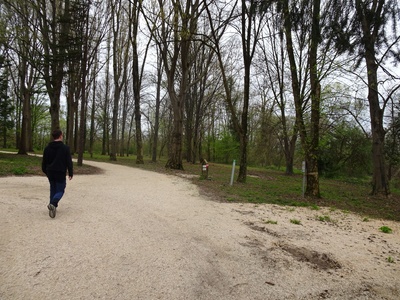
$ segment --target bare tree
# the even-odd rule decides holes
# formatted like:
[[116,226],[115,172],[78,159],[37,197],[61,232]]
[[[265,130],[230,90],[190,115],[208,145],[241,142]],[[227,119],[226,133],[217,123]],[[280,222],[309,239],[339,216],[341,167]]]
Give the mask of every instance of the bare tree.
[[[162,35],[159,29],[161,26],[161,22],[166,18],[155,2],[153,5],[145,6],[142,7],[143,13],[143,17],[146,23],[147,27],[150,34],[150,40],[155,42],[156,46],[154,50],[156,55],[155,72],[155,78],[152,82],[156,85],[155,90],[156,90],[155,99],[154,125],[152,128],[153,133],[151,146],[152,150],[151,149],[152,162],[157,162],[157,154],[159,142],[159,135],[161,112],[162,95],[163,72],[164,68],[163,63],[163,59],[161,55],[162,43]],[[158,1],[158,5],[162,4],[162,2]]]
[[[204,129],[207,123],[206,115],[210,110],[210,105],[218,88],[221,86],[220,82],[220,78],[213,69],[214,66],[218,71],[218,67],[216,64],[215,55],[206,44],[206,39],[203,35],[203,37],[193,42],[193,46],[191,51],[192,61],[189,74],[191,83],[189,87],[185,104],[185,140],[186,160],[194,164],[198,161],[206,158],[202,150],[202,141],[204,134]],[[202,22],[199,27],[202,27],[201,31],[208,31],[208,26],[202,17]]]
[[60,99],[64,76],[65,75],[64,68],[67,59],[68,41],[70,26],[70,0],[66,0],[62,2],[55,0],[38,0],[29,2],[36,11],[39,21],[38,30],[41,32],[39,38],[42,44],[43,50],[42,62],[43,61],[42,75],[44,79],[50,100],[51,128],[55,129],[60,127]]
[[158,138],[159,134],[160,114],[161,96],[161,92],[162,72],[163,74],[162,67],[162,60],[157,54],[157,59],[156,80],[156,88],[155,107],[155,111],[154,132],[152,152],[152,162],[156,162],[157,160]]
[[35,92],[36,85],[39,78],[38,74],[39,70],[37,60],[35,56],[37,49],[40,49],[40,44],[38,43],[36,33],[31,30],[31,27],[36,27],[38,22],[34,11],[29,3],[22,1],[5,1],[4,13],[8,14],[9,20],[12,25],[10,35],[11,39],[7,43],[8,50],[4,52],[8,54],[7,60],[13,63],[13,68],[16,68],[18,76],[14,76],[14,71],[9,72],[14,83],[16,97],[22,103],[22,117],[21,126],[17,140],[18,154],[27,154],[28,151],[33,151],[32,135],[31,106],[31,100]]
[[222,55],[221,47],[223,47],[221,41],[231,21],[235,18],[238,1],[231,3],[227,17],[223,17],[221,13],[225,8],[216,8],[213,14],[211,6],[207,5],[207,13],[209,18],[211,34],[212,48],[216,53],[221,71],[225,89],[227,107],[230,114],[235,131],[238,136],[240,144],[240,167],[237,182],[245,182],[247,174],[248,120],[250,93],[250,83],[252,62],[257,45],[257,41],[261,31],[264,13],[259,11],[258,8],[260,3],[257,1],[249,1],[241,0],[239,19],[240,23],[238,31],[240,32],[243,60],[244,77],[243,86],[243,95],[242,106],[238,112],[232,94],[230,81],[225,71],[225,67]]
[[105,81],[104,86],[105,84],[104,100],[102,110],[102,128],[103,132],[102,139],[102,155],[110,154],[109,137],[109,124],[110,94],[110,67],[111,45],[111,29],[107,36],[107,56],[105,74]]
[[[278,117],[278,131],[277,135],[281,143],[285,158],[285,163],[286,167],[285,174],[289,175],[293,175],[294,171],[294,159],[296,143],[298,135],[295,124],[291,124],[292,117],[289,112],[290,104],[288,100],[288,90],[287,86],[291,84],[288,79],[290,76],[287,71],[289,68],[286,62],[287,56],[284,45],[285,44],[284,31],[281,24],[279,15],[269,13],[267,26],[265,26],[264,37],[259,40],[260,50],[258,53],[260,62],[258,66],[258,70],[259,74],[263,74],[264,81],[259,89],[264,90],[268,98],[268,90],[272,95],[273,102],[270,99],[270,109],[274,110],[275,106],[279,109],[276,113]],[[270,128],[262,127],[262,136],[266,135]],[[267,112],[263,105],[262,116]],[[262,104],[268,104],[266,99]],[[261,143],[267,139],[263,137]],[[261,122],[265,122],[264,117]]]
[[127,81],[129,53],[130,43],[128,43],[125,37],[127,34],[127,28],[125,23],[126,17],[124,13],[124,4],[122,0],[110,1],[112,15],[111,16],[112,20],[111,25],[113,33],[112,51],[113,65],[114,92],[113,99],[113,108],[112,131],[111,149],[110,156],[110,160],[117,160],[118,130],[118,120],[120,99],[123,88]]
[[34,43],[34,37],[32,33],[29,29],[29,16],[32,16],[32,11],[27,3],[21,2],[19,20],[22,24],[16,28],[17,45],[18,49],[17,51],[19,60],[18,63],[19,87],[19,96],[22,101],[22,117],[20,141],[18,148],[18,154],[27,154],[28,150],[32,151],[31,136],[32,131],[31,124],[31,98],[34,93],[35,85],[37,82],[37,72],[34,68],[29,58],[32,54],[32,46]]
[[81,99],[80,114],[79,133],[78,156],[77,162],[78,166],[82,166],[83,162],[83,156],[85,145],[86,122],[87,100],[87,81],[89,66],[89,26],[89,14],[91,6],[89,1],[87,1],[78,6],[81,10],[81,14],[80,19],[82,31],[82,46],[81,69]]
[[[169,150],[169,158],[166,165],[167,168],[176,169],[183,169],[182,158],[184,108],[189,86],[190,52],[194,34],[196,33],[198,18],[200,14],[200,5],[201,1],[197,0],[193,1],[171,1],[171,5],[169,8],[164,1],[159,0],[161,19],[161,30],[158,37],[157,37],[164,68],[167,79],[167,89],[171,103],[173,115],[173,132]],[[175,85],[179,77],[179,84]]]
[[[332,30],[332,34],[335,38],[337,48],[342,52],[357,53],[359,58],[364,60],[366,66],[367,74],[368,98],[372,137],[372,160],[373,164],[372,191],[373,195],[381,194],[390,195],[389,183],[386,169],[384,143],[386,131],[384,127],[384,112],[390,97],[382,100],[379,90],[378,70],[383,70],[382,74],[388,73],[385,67],[385,62],[392,56],[395,61],[399,62],[399,48],[398,46],[400,39],[396,31],[397,26],[400,15],[398,1],[394,0],[376,0],[366,1],[362,0],[344,1],[337,0],[331,2]],[[357,61],[361,64],[361,60]],[[389,77],[393,77],[389,73]]]
[[145,51],[145,55],[142,63],[142,67],[139,66],[138,43],[139,19],[142,12],[142,1],[137,0],[129,1],[129,20],[130,18],[129,36],[132,48],[132,64],[133,62],[132,71],[133,90],[134,98],[134,109],[135,125],[136,147],[136,164],[144,164],[143,151],[142,131],[141,124],[141,89],[142,81],[143,77],[144,67],[146,63],[147,52],[149,48],[150,42],[148,43]]

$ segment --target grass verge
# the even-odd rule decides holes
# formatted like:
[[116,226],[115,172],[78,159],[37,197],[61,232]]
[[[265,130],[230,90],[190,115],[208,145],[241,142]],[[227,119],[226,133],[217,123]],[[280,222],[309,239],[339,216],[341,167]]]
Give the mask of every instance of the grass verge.
[[[29,155],[18,155],[11,153],[0,153],[0,177],[11,176],[46,176],[42,173],[41,166],[41,157],[37,156]],[[101,170],[97,168],[90,166],[86,165],[79,167],[74,162],[74,174],[93,174],[101,172]]]
[[[395,189],[390,197],[373,197],[369,195],[370,187],[368,180],[360,180],[352,181],[346,180],[320,179],[321,198],[302,198],[302,175],[298,174],[291,176],[284,175],[282,171],[248,167],[247,183],[238,183],[234,180],[232,185],[230,185],[232,166],[220,164],[209,163],[208,179],[204,179],[200,164],[184,163],[184,170],[173,170],[165,169],[165,160],[161,159],[155,163],[146,158],[145,164],[136,164],[136,156],[118,157],[116,162],[111,162],[108,156],[95,155],[91,157],[85,155],[84,160],[100,161],[133,167],[158,172],[182,176],[190,180],[199,187],[201,192],[214,200],[227,202],[260,203],[276,204],[294,207],[308,207],[315,210],[323,206],[331,207],[331,210],[339,210],[356,213],[365,218],[377,218],[400,221],[400,193]],[[12,176],[43,175],[40,168],[41,158],[39,157],[0,153],[0,176]],[[74,174],[94,174],[102,171],[84,164],[81,168],[75,165]],[[235,180],[238,173],[238,166],[235,170]]]

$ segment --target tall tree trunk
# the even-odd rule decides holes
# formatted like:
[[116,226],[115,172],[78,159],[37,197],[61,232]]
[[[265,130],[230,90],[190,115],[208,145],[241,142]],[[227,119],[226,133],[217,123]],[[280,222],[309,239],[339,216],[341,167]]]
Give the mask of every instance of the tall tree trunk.
[[74,136],[75,113],[76,105],[75,100],[76,88],[79,88],[76,83],[76,77],[77,75],[75,69],[75,62],[69,62],[69,69],[67,97],[67,118],[66,139],[66,143],[70,146],[71,152],[75,153],[76,147]]
[[112,46],[113,62],[114,95],[113,98],[113,108],[112,131],[111,143],[110,160],[117,161],[118,145],[118,133],[119,125],[118,127],[119,107],[122,88],[126,84],[127,72],[127,65],[126,65],[129,46],[129,43],[125,43],[121,35],[121,28],[123,24],[120,23],[122,18],[123,11],[122,5],[122,1],[114,1],[116,2],[111,1],[112,5],[112,20],[113,42]]
[[132,47],[132,51],[133,67],[132,72],[134,100],[135,131],[136,143],[136,164],[144,164],[143,147],[142,135],[141,120],[141,92],[140,94],[142,76],[139,73],[139,62],[137,44],[138,31],[139,17],[141,9],[142,1],[135,0],[131,9],[131,17],[130,36]]
[[120,92],[119,92],[117,87],[115,87],[113,105],[113,111],[112,126],[111,143],[110,160],[115,161],[117,160],[117,144],[118,124],[118,114],[119,104]]
[[[186,1],[186,7],[182,8],[181,1],[173,1],[173,28],[171,29],[173,33],[173,46],[172,57],[169,56],[170,52],[168,48],[169,43],[166,30],[165,22],[163,22],[162,29],[163,38],[161,51],[168,82],[167,87],[172,107],[173,117],[173,123],[172,136],[169,150],[169,158],[166,164],[166,168],[175,169],[183,169],[182,157],[183,139],[183,124],[185,101],[189,89],[189,71],[192,37],[197,28],[197,21],[199,14],[199,0],[192,1]],[[175,83],[179,57],[180,59],[180,73],[179,94],[175,90]],[[164,5],[159,1],[161,8]]]
[[371,122],[372,140],[372,160],[373,166],[372,189],[372,194],[375,195],[381,194],[386,195],[390,195],[389,183],[386,170],[385,157],[384,143],[386,131],[383,126],[383,114],[384,110],[380,108],[378,90],[377,67],[378,69],[373,49],[367,49],[365,58],[367,66],[368,78],[368,98]]
[[[281,28],[278,36],[279,40],[280,50],[274,46],[275,51],[280,51],[280,61],[276,56],[275,61],[276,69],[278,74],[279,88],[279,93],[274,97],[277,99],[281,114],[281,118],[283,137],[283,149],[285,157],[285,175],[294,175],[294,158],[298,134],[297,133],[297,127],[294,123],[294,127],[291,131],[288,126],[288,119],[286,115],[285,82],[285,71],[286,67],[285,56],[285,50],[283,46],[284,42],[284,35],[283,28]],[[270,80],[272,84],[272,80]]]
[[167,168],[179,170],[183,170],[182,155],[182,149],[183,139],[182,141],[183,133],[183,122],[184,106],[182,103],[180,98],[175,94],[175,99],[171,99],[172,102],[174,102],[173,107],[173,119],[172,138],[169,150],[169,158],[166,165]]
[[318,165],[319,151],[319,140],[320,106],[321,90],[318,73],[318,64],[317,60],[318,52],[318,47],[321,39],[320,32],[320,0],[313,0],[312,24],[311,33],[311,42],[309,59],[311,94],[311,120],[310,141],[305,142],[308,144],[306,154],[307,184],[305,194],[306,196],[320,197]]
[[136,149],[136,164],[144,164],[143,145],[142,137],[141,122],[140,93],[141,92],[135,92],[135,108],[134,112],[135,118],[135,125]]
[[111,38],[111,30],[110,32],[107,39],[107,60],[106,64],[105,85],[105,91],[103,109],[102,113],[103,115],[103,128],[102,126],[103,131],[102,140],[102,150],[101,154],[104,155],[109,154],[109,117],[110,95],[110,72]]
[[77,153],[79,150],[79,119],[80,121],[79,114],[79,108],[80,88],[81,90],[80,85],[79,83],[78,88],[75,92],[74,110],[74,114],[75,114],[73,119],[74,121],[74,129],[73,140],[72,144],[74,147],[72,151],[72,153]]
[[27,122],[27,133],[28,131],[27,144],[28,149],[29,153],[34,151],[33,144],[33,125],[32,118],[33,120],[32,111],[32,99],[33,91],[35,84],[37,80],[37,76],[36,76],[34,68],[31,66],[30,68],[29,83],[27,84],[29,92],[29,97],[27,100],[29,103],[27,111],[29,120]]
[[290,65],[292,89],[296,113],[296,126],[299,132],[302,147],[305,154],[306,168],[307,173],[306,178],[307,181],[306,186],[305,196],[320,197],[318,171],[318,156],[319,134],[319,123],[320,113],[319,109],[320,103],[320,87],[317,69],[317,52],[320,39],[319,19],[320,5],[319,0],[313,0],[313,7],[311,37],[311,43],[309,57],[310,78],[311,88],[311,97],[312,101],[311,106],[311,126],[309,135],[307,134],[306,123],[303,112],[304,98],[301,93],[297,67],[292,36],[292,23],[291,13],[289,8],[288,1],[283,1],[282,14],[283,12],[287,51]]
[[[92,159],[93,155],[93,150],[95,131],[95,122],[96,102],[96,93],[97,83],[95,78],[93,81],[92,99],[92,103],[90,119],[90,124],[89,143],[89,150],[90,156]],[[95,74],[97,73],[98,63],[98,58],[96,55],[96,61],[94,67],[93,73]]]
[[88,48],[89,16],[90,4],[88,3],[83,6],[84,11],[83,16],[83,22],[82,51],[83,49],[81,64],[81,104],[79,132],[79,147],[77,163],[79,167],[83,165],[83,156],[85,148],[86,134],[87,98],[87,87],[88,61]]
[[120,157],[122,157],[125,155],[125,149],[128,156],[129,148],[130,147],[126,147],[126,149],[125,148],[125,132],[127,123],[128,107],[129,100],[128,93],[128,86],[129,85],[125,84],[123,93],[122,110],[121,130],[120,146],[119,153]]
[[30,109],[30,94],[29,90],[26,86],[27,74],[27,61],[23,56],[21,59],[19,74],[20,79],[20,96],[22,100],[22,120],[20,140],[18,154],[27,155],[28,145],[28,124],[31,120],[30,115],[31,114]]
[[157,64],[157,76],[156,97],[156,109],[155,116],[154,135],[153,139],[152,158],[152,162],[157,162],[158,137],[160,119],[160,115],[161,95],[162,71],[162,59],[157,56],[158,57]]
[[[123,68],[121,84],[121,92],[123,86],[124,93],[123,91],[122,112],[121,132],[120,149],[120,157],[124,156],[125,148],[124,150],[125,144],[125,134],[126,124],[128,109],[129,100],[128,93],[128,89],[127,80],[128,76],[129,60],[129,52],[130,48],[128,45],[125,49],[125,51],[123,59]],[[127,149],[128,153],[129,149]]]
[[386,0],[374,0],[371,9],[367,9],[367,4],[360,0],[356,0],[356,11],[360,20],[363,34],[363,40],[365,52],[364,56],[367,68],[368,84],[368,98],[371,122],[372,140],[372,161],[373,165],[372,188],[372,194],[377,195],[381,194],[386,195],[390,195],[389,183],[386,171],[384,143],[386,133],[384,127],[383,121],[384,111],[380,106],[379,99],[377,70],[378,70],[375,47],[378,36],[381,23],[378,19],[382,18],[382,11]]
[[[27,155],[28,145],[28,138],[29,130],[28,132],[29,127],[28,125],[31,121],[30,95],[30,91],[31,87],[27,86],[28,76],[27,50],[25,45],[21,45],[21,50],[22,54],[20,58],[20,63],[18,72],[19,74],[20,89],[19,93],[22,100],[22,118],[20,140],[18,154]],[[28,40],[28,33],[25,29],[24,36],[25,40]]]
[[255,14],[257,3],[251,0],[247,7],[246,0],[242,0],[241,29],[244,69],[244,82],[243,101],[240,130],[238,131],[240,143],[240,153],[239,172],[237,180],[239,182],[246,182],[247,172],[247,157],[248,135],[248,115],[250,95],[250,88],[251,66],[256,44],[257,34],[254,34],[257,30],[255,22]]

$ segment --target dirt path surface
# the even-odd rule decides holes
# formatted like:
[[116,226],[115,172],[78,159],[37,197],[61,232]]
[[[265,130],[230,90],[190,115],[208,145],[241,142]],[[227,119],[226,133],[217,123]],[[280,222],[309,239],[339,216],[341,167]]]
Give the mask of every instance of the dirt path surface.
[[[184,179],[111,164],[90,163],[105,170],[101,175],[77,176],[68,183],[66,193],[61,202],[55,219],[49,218],[46,206],[49,188],[46,177],[16,177],[0,178],[0,299],[39,299],[147,299],[306,299],[400,299],[400,223],[379,220],[362,221],[362,217],[327,209],[316,211],[305,208],[292,209],[278,206],[222,203],[201,196],[197,188]],[[379,231],[380,226],[389,226],[394,232],[386,235]],[[329,216],[323,223],[317,216]],[[289,220],[300,220],[301,225],[294,224]]]

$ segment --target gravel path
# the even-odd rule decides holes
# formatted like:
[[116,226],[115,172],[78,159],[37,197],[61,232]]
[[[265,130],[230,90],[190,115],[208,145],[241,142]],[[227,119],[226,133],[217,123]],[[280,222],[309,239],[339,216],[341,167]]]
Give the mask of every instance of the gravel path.
[[[400,299],[400,223],[375,220],[363,223],[361,217],[337,211],[322,210],[317,212],[302,208],[290,209],[281,206],[222,203],[200,196],[198,189],[183,178],[103,163],[89,163],[104,170],[102,174],[77,176],[67,183],[66,193],[60,203],[56,218],[50,219],[46,208],[49,189],[46,177],[9,177],[0,179],[0,299],[41,299],[128,299],[323,299]],[[378,229],[384,225],[394,229],[392,234],[381,233]],[[332,222],[320,222],[315,216],[328,214]],[[301,225],[290,223],[294,219],[301,220]]]

